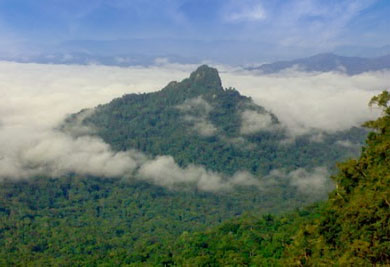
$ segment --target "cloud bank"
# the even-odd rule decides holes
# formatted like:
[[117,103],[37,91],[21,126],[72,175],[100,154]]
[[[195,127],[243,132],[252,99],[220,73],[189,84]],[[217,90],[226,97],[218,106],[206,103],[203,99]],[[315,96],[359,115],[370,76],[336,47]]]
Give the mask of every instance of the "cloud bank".
[[360,126],[362,122],[375,118],[378,114],[378,110],[370,110],[367,105],[371,97],[388,88],[390,84],[390,71],[372,72],[351,76],[338,73],[307,73],[290,70],[282,73],[271,75],[260,75],[253,72],[244,72],[222,73],[221,77],[225,86],[232,86],[244,95],[251,96],[255,102],[275,114],[278,118],[289,130],[291,134],[296,135],[303,134],[315,129],[331,132],[348,129],[353,126]]
[[248,186],[261,186],[258,180],[247,172],[239,172],[231,177],[224,177],[214,172],[206,170],[202,167],[193,165],[181,169],[171,156],[159,156],[155,160],[149,161],[142,165],[138,174],[143,178],[156,184],[174,189],[181,185],[186,185],[190,184],[194,185],[199,189],[205,191],[210,191],[231,190],[235,185]]
[[[47,130],[21,139],[9,145],[1,144],[5,146],[0,154],[0,180],[5,178],[12,179],[24,179],[34,176],[40,175],[54,177],[59,177],[70,173],[74,173],[79,175],[96,176],[110,178],[129,178],[143,180],[172,189],[192,186],[204,191],[221,191],[231,190],[235,185],[250,186],[260,184],[250,173],[240,172],[231,177],[225,177],[217,173],[209,171],[200,166],[191,165],[185,168],[180,167],[171,156],[161,156],[154,158],[150,158],[138,151],[115,152],[99,138],[87,136],[79,137],[72,137],[61,132]],[[0,138],[3,142],[3,135],[11,134],[3,130]]]
[[[172,80],[180,80],[188,76],[189,68],[193,70],[194,66],[168,65],[146,68],[137,67],[125,68],[98,66],[75,66],[28,64],[0,62],[0,165],[0,178],[22,179],[35,175],[59,176],[70,173],[108,177],[132,177],[170,188],[192,185],[199,189],[208,191],[229,190],[238,185],[264,188],[264,179],[258,179],[244,172],[228,177],[207,170],[200,166],[191,165],[184,168],[179,167],[172,157],[166,156],[151,158],[137,151],[115,152],[99,138],[88,136],[71,136],[53,129],[69,114],[107,102],[126,93],[147,92],[158,90]],[[225,86],[235,86],[244,94],[253,97],[256,102],[273,111],[279,119],[294,131],[316,128],[332,131],[351,127],[372,116],[367,107],[369,98],[390,83],[389,73],[368,73],[351,77],[333,73],[319,74],[285,73],[287,75],[259,76],[252,73],[236,72],[229,71],[222,74]],[[321,188],[325,171],[318,170],[313,173],[302,169],[291,173],[279,173],[279,176],[288,177],[291,185],[302,191],[312,188]],[[212,109],[199,98],[186,103],[188,107],[199,106],[206,114]],[[263,120],[259,125],[265,128]],[[84,113],[86,117],[92,109]]]

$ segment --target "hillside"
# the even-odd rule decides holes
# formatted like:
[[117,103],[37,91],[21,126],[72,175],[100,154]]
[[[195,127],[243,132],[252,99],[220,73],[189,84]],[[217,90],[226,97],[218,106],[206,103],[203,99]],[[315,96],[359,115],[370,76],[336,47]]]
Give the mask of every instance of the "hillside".
[[390,69],[390,55],[373,58],[351,57],[335,55],[337,54],[325,53],[327,54],[320,54],[305,58],[288,61],[280,61],[268,64],[264,64],[258,67],[250,68],[253,70],[257,70],[265,74],[270,74],[293,68],[307,72],[329,72],[333,71],[345,73],[349,75],[354,75],[370,71],[376,71]]

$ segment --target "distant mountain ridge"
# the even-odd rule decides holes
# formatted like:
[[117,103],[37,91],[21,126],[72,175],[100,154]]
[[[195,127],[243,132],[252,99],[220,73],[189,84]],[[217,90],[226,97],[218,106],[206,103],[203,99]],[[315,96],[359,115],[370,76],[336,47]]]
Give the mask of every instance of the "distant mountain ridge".
[[326,53],[322,54],[318,54],[310,57],[287,61],[280,61],[268,64],[264,64],[258,67],[252,67],[251,70],[256,70],[262,73],[267,74],[277,73],[281,71],[293,68],[307,72],[329,72],[334,71],[339,72],[343,72],[349,75],[354,75],[366,72],[390,69],[390,55],[372,58],[352,57],[341,56],[331,53]]

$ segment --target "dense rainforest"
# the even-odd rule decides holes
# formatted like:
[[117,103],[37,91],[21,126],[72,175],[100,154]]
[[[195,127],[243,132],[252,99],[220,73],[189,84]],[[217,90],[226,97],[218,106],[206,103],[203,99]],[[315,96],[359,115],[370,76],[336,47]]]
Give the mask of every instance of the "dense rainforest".
[[[168,188],[132,177],[116,178],[89,177],[72,174],[59,177],[34,177],[21,181],[3,180],[0,189],[0,265],[114,266],[118,265],[139,266],[250,266],[389,264],[390,176],[390,120],[389,95],[386,91],[372,100],[370,105],[376,105],[383,109],[383,117],[364,125],[374,130],[369,135],[358,159],[347,159],[358,155],[359,146],[343,146],[342,141],[361,145],[368,132],[360,127],[334,133],[315,131],[293,138],[275,115],[232,89],[223,89],[217,70],[202,65],[189,78],[179,82],[172,82],[159,92],[127,95],[92,110],[84,110],[69,117],[58,129],[71,135],[94,135],[100,137],[118,151],[138,150],[149,156],[170,155],[182,168],[195,164],[203,166],[210,170],[228,175],[245,170],[261,181],[266,178],[278,180],[261,190],[255,187],[237,186],[227,191],[203,191],[196,188]],[[318,166],[330,168],[336,188],[325,202],[311,203],[326,199],[327,193],[334,188],[330,178],[320,192],[309,188],[304,192],[288,181],[271,175],[272,170],[282,169],[287,173],[301,167],[311,171]],[[339,164],[337,172],[334,166],[340,160],[348,160]]]

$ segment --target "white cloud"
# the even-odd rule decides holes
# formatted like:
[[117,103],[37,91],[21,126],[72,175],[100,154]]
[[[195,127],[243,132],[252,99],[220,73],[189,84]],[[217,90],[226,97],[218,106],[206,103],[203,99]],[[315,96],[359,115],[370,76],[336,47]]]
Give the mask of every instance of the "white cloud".
[[262,190],[269,190],[272,188],[281,184],[288,185],[296,188],[298,192],[304,195],[308,195],[319,199],[333,188],[333,183],[329,178],[329,174],[328,170],[324,167],[318,167],[312,170],[308,170],[303,168],[299,168],[295,170],[288,172],[279,169],[271,171],[270,174],[262,178],[260,182]]
[[266,13],[264,9],[261,4],[257,3],[245,3],[241,1],[237,3],[238,2],[234,1],[230,5],[227,10],[225,16],[225,20],[229,22],[253,21],[255,21],[264,20],[266,17]]
[[190,99],[185,100],[183,103],[177,106],[178,109],[183,111],[186,112],[193,112],[195,111],[197,113],[209,115],[207,114],[214,108],[205,100],[204,100],[202,96],[198,96],[198,97]]
[[251,96],[255,103],[264,107],[275,114],[281,122],[285,125],[293,135],[302,134],[317,129],[331,132],[348,129],[353,126],[359,126],[363,122],[378,116],[378,111],[368,109],[368,102],[372,97],[388,87],[390,83],[390,71],[364,73],[359,75],[349,76],[339,73],[308,73],[292,71],[271,75],[261,75],[251,72],[222,73],[221,77],[225,87],[232,86],[244,95]]
[[210,191],[214,191],[230,189],[230,186],[224,182],[221,176],[213,172],[208,171],[201,167],[191,165],[185,168],[180,168],[171,156],[160,156],[154,160],[146,163],[140,168],[139,175],[144,178],[151,181],[156,184],[170,188],[175,188],[175,186],[182,184],[194,184],[201,190]]
[[235,186],[255,186],[259,187],[260,185],[259,181],[252,175],[247,172],[238,172],[231,177],[223,176],[217,173],[207,170],[200,166],[190,165],[185,168],[180,168],[171,156],[160,156],[153,160],[147,162],[142,165],[138,173],[141,178],[150,181],[155,184],[167,187],[173,189],[183,186],[194,185],[199,189],[205,191],[212,191],[231,190]]
[[211,136],[215,135],[217,131],[217,129],[213,124],[208,121],[204,119],[199,119],[201,120],[196,120],[194,123],[194,128],[200,135],[208,137]]
[[329,186],[329,173],[326,168],[322,167],[317,167],[311,173],[306,170],[301,168],[290,172],[287,176],[290,181],[290,184],[295,187],[301,192],[307,194],[314,194],[320,192],[326,192],[326,187]]
[[[73,138],[61,133],[47,132],[40,135],[38,139],[28,141],[34,141],[28,145],[21,146],[12,160],[18,163],[19,171],[21,171],[21,177],[26,178],[35,175],[47,175],[57,177],[70,173],[76,173],[82,175],[91,175],[107,177],[120,177],[131,174],[137,165],[130,152],[113,152],[108,145],[98,138],[88,137],[83,137]],[[4,166],[3,170],[7,170],[8,166]],[[11,162],[11,158],[8,158],[7,162]]]
[[251,110],[244,110],[241,115],[242,123],[240,131],[241,134],[252,134],[261,131],[268,131],[273,129],[272,127],[273,123],[271,115],[268,113],[261,113],[257,111]]
[[177,108],[182,111],[185,115],[183,117],[184,120],[193,124],[193,130],[197,132],[201,135],[206,137],[216,135],[217,129],[208,119],[209,114],[213,108],[209,103],[200,96],[195,98],[185,100],[182,104],[178,105]]
[[316,143],[320,143],[324,141],[324,134],[322,132],[316,133],[315,132],[310,136],[309,140],[312,142]]
[[343,147],[350,148],[357,148],[361,146],[359,144],[355,144],[353,143],[349,140],[339,140],[334,144],[336,144]]
[[245,171],[241,171],[234,174],[229,183],[234,185],[249,186],[253,186],[259,188],[261,187],[260,180],[249,173]]

